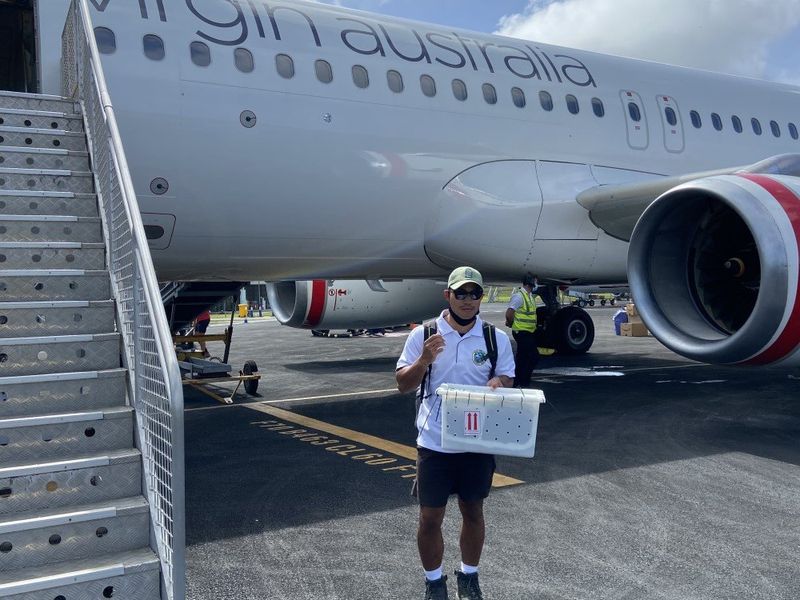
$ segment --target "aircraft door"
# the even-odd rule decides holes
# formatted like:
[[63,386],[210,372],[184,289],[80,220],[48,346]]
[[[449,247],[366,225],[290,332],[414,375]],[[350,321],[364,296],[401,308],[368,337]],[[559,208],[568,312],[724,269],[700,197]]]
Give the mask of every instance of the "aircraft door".
[[647,148],[649,144],[649,134],[644,107],[641,97],[635,92],[628,90],[621,91],[621,99],[626,122],[628,143],[631,148],[643,150]]
[[36,47],[33,10],[31,0],[17,0],[13,2],[0,2],[0,90],[31,93],[37,91],[37,77],[35,59]]
[[676,102],[673,97],[665,96],[658,96],[657,100],[664,132],[664,141],[667,151],[675,153],[683,152],[685,146],[684,133],[680,113]]

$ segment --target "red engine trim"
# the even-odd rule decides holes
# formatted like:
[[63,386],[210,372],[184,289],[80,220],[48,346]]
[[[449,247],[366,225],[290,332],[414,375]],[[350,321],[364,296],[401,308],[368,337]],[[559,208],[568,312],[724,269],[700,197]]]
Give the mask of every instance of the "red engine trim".
[[[773,363],[786,357],[797,348],[800,337],[800,279],[791,315],[786,325],[777,340],[768,348],[760,354],[745,363],[752,365],[763,365]],[[798,257],[800,261],[800,198],[790,189],[779,182],[767,176],[755,174],[742,174],[741,176],[759,185],[769,192],[780,204],[788,216],[795,234],[795,241],[798,246]]]
[[313,280],[312,285],[310,307],[304,325],[313,328],[319,324],[323,315],[325,306],[327,290],[327,284],[326,280]]

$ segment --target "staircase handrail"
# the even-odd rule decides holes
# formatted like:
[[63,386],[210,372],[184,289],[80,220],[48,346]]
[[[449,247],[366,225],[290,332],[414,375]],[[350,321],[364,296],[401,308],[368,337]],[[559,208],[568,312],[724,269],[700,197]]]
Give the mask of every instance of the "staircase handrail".
[[79,99],[83,110],[99,205],[105,231],[109,266],[129,377],[129,397],[136,414],[138,445],[143,455],[144,469],[143,485],[147,494],[153,526],[151,543],[161,562],[163,592],[168,600],[183,600],[185,596],[184,406],[181,377],[127,161],[96,42],[87,0],[72,0],[62,38],[62,94]]

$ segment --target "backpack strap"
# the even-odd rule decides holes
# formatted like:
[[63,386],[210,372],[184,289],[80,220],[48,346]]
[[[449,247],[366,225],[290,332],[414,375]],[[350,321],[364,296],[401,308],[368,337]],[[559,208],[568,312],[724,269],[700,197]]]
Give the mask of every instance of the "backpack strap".
[[[432,369],[432,365],[429,365],[424,375],[417,393],[416,404],[417,412],[418,412],[423,400],[428,395],[428,386]],[[433,335],[437,333],[437,329],[436,322],[434,321],[424,325],[424,331],[423,344]]]
[[483,322],[483,335],[487,350],[487,354],[491,364],[489,379],[490,380],[495,377],[498,355],[496,332],[495,326],[487,322]]

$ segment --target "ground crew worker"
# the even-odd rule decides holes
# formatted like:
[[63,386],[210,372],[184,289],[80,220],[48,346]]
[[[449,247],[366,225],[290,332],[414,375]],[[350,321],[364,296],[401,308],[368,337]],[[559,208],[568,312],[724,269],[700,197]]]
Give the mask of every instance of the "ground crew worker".
[[[462,522],[460,541],[461,568],[456,571],[459,599],[483,600],[478,579],[478,566],[485,538],[483,503],[489,492],[495,467],[494,456],[487,454],[445,452],[441,444],[442,414],[441,397],[434,391],[443,383],[478,385],[494,388],[511,387],[514,364],[510,341],[504,332],[490,328],[486,329],[478,314],[483,292],[483,281],[480,273],[471,267],[459,267],[450,274],[444,295],[449,306],[435,322],[435,334],[431,325],[414,329],[409,336],[397,365],[396,377],[399,390],[404,393],[418,388],[418,407],[416,421],[419,433],[417,440],[417,477],[414,487],[420,506],[417,542],[426,581],[425,600],[447,600],[447,578],[442,572],[444,545],[441,528],[449,496],[457,493]],[[493,377],[492,353],[487,347],[493,342],[496,353]]]
[[515,387],[526,388],[530,387],[532,372],[539,360],[538,344],[536,335],[537,323],[537,309],[534,291],[537,286],[537,281],[535,276],[528,274],[522,279],[522,287],[517,289],[512,295],[505,316],[506,325],[512,328],[512,334],[517,344],[515,379]]

